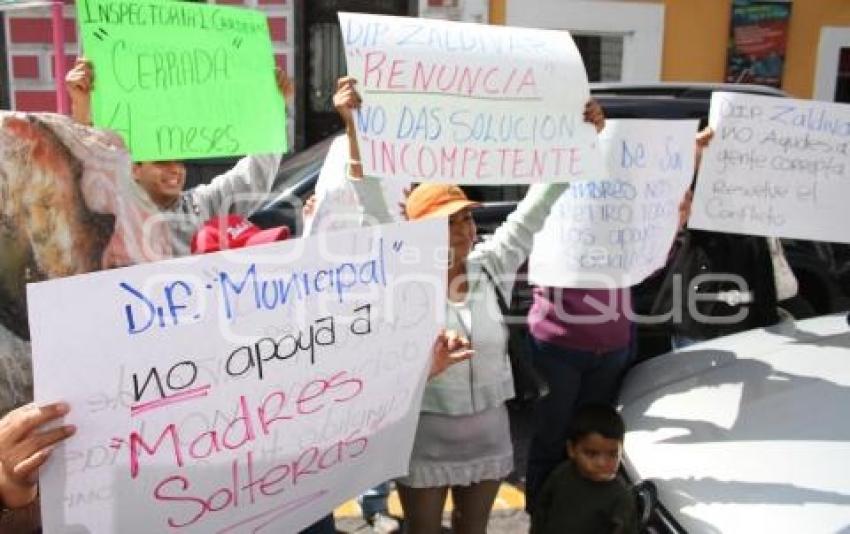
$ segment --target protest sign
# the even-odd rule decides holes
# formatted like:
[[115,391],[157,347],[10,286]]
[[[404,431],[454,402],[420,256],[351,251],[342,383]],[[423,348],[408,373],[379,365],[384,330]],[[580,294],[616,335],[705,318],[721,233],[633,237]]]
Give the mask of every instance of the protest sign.
[[696,120],[609,120],[600,136],[600,143],[608,170],[603,178],[573,182],[554,206],[541,231],[536,236],[529,262],[529,279],[534,284],[553,287],[594,288],[629,287],[640,282],[665,263],[678,227],[678,206],[689,185],[693,173],[694,141],[697,125]]
[[850,188],[850,106],[830,103],[733,93],[715,92],[712,97],[710,123],[716,134],[705,152],[698,177],[689,227],[723,232],[827,241],[850,242],[846,229],[850,223],[850,211],[847,207]]
[[583,111],[589,96],[587,77],[579,54],[568,32],[461,23],[429,19],[339,13],[349,75],[355,78],[364,102],[355,117],[364,174],[415,181],[438,181],[473,184],[529,183],[560,181],[599,175],[602,167],[594,126],[583,122]]
[[92,111],[94,124],[120,132],[136,161],[166,160],[278,152],[286,151],[286,133],[284,103],[275,83],[273,54],[265,15],[260,12],[223,6],[161,0],[80,0],[77,4],[77,16],[86,57],[92,61],[95,69]]
[[432,347],[445,306],[445,263],[432,261],[447,244],[445,219],[353,230],[329,242],[322,239],[300,239],[28,285],[37,401],[64,399],[73,407],[67,421],[77,425],[78,433],[58,449],[40,476],[45,534],[83,530],[93,534],[119,532],[297,532],[354,495],[378,483],[406,473]]

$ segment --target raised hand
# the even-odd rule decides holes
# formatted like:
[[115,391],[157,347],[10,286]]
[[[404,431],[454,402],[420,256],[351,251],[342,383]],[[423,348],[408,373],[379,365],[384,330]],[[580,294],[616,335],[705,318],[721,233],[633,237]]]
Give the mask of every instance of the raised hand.
[[695,173],[699,169],[701,162],[703,150],[708,146],[713,138],[714,130],[710,127],[706,127],[696,134],[695,143],[696,147],[695,152]]
[[337,89],[333,98],[334,107],[335,107],[347,129],[353,129],[354,124],[353,119],[353,111],[359,107],[362,101],[360,96],[355,89],[356,81],[354,78],[347,76],[338,80],[337,85]]
[[293,83],[286,73],[279,67],[275,69],[275,76],[276,84],[281,94],[284,98],[288,109],[292,109],[295,88]]
[[598,133],[604,129],[605,123],[605,117],[604,112],[599,104],[594,99],[590,99],[585,105],[584,114],[584,121],[594,125]]
[[470,341],[464,337],[459,335],[454,331],[446,331],[442,330],[438,335],[432,348],[432,357],[431,368],[429,372],[429,379],[433,378],[455,364],[469,359],[474,355],[474,351],[471,347]]
[[91,91],[93,90],[94,76],[93,67],[90,61],[83,57],[78,57],[74,65],[68,72],[65,77],[65,84],[71,103],[71,116],[78,122],[85,124],[91,124]]

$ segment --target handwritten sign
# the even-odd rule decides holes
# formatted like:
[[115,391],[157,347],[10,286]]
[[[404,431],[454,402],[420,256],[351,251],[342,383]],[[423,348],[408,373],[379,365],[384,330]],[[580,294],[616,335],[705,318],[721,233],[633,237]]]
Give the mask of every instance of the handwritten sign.
[[44,282],[28,286],[32,330],[36,399],[42,401],[65,399],[73,406],[68,420],[78,426],[78,433],[54,455],[41,477],[42,508],[46,534],[82,529],[93,534],[121,532],[296,532],[366,488],[406,472],[432,346],[445,302],[445,267],[433,262],[409,261],[409,255],[433,259],[446,244],[446,221],[436,220],[335,234],[333,242],[303,239]]
[[812,101],[719,92],[712,95],[710,124],[715,131],[714,138],[704,154],[695,192],[693,210],[689,223],[689,227],[724,232],[850,243],[850,235],[846,230],[850,222],[847,200],[850,196],[850,106]]
[[265,15],[260,12],[215,5],[159,0],[80,0],[77,4],[77,15],[86,56],[93,62],[95,71],[92,109],[94,124],[120,132],[136,161],[180,159],[277,152],[286,150],[286,133],[284,103],[275,83],[273,54]]
[[527,183],[569,180],[601,174],[601,157],[596,148],[596,129],[583,121],[583,109],[589,97],[587,78],[580,56],[568,32],[448,22],[439,20],[339,13],[349,75],[357,79],[363,103],[355,117],[364,171],[368,175],[417,181],[438,181],[474,184]]
[[678,227],[678,206],[689,185],[693,173],[694,143],[697,121],[627,120],[609,120],[599,139],[608,169],[604,179],[574,181],[554,206],[542,230],[536,235],[529,265],[529,278],[534,284],[556,287],[594,288],[629,287],[642,281],[665,263]]

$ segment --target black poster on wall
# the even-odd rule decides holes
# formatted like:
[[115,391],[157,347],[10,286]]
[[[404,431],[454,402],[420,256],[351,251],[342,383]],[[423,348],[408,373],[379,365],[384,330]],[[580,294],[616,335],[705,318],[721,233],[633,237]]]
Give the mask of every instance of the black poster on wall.
[[732,16],[728,49],[726,75],[726,83],[752,83],[780,87],[785,57],[791,8],[791,3],[786,1],[736,0],[732,6]]

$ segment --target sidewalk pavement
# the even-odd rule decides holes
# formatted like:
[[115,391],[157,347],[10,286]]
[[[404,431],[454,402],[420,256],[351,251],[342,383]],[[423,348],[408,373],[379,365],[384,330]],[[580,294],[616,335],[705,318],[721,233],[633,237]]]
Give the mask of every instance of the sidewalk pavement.
[[[511,429],[515,460],[515,470],[501,486],[487,528],[488,534],[526,534],[529,529],[529,519],[525,511],[524,480],[528,445],[531,435],[531,414],[529,409],[510,411]],[[360,517],[360,508],[354,498],[335,510],[336,525],[338,533],[351,534],[368,534],[372,532],[367,523]],[[389,513],[403,522],[403,516],[396,491],[392,491],[389,500]],[[444,533],[449,534],[449,522],[452,505],[450,497],[444,510],[443,519]]]
[[[502,484],[494,506],[487,529],[488,534],[524,534],[528,532],[529,526],[528,516],[524,510],[524,495],[520,489],[507,482]],[[348,534],[369,534],[373,531],[360,516],[360,509],[356,502],[352,500],[339,507],[335,512],[337,532]],[[396,492],[394,490],[390,497],[390,514],[403,521],[402,515]],[[444,533],[449,534],[451,502],[449,501],[444,512],[443,519]]]

